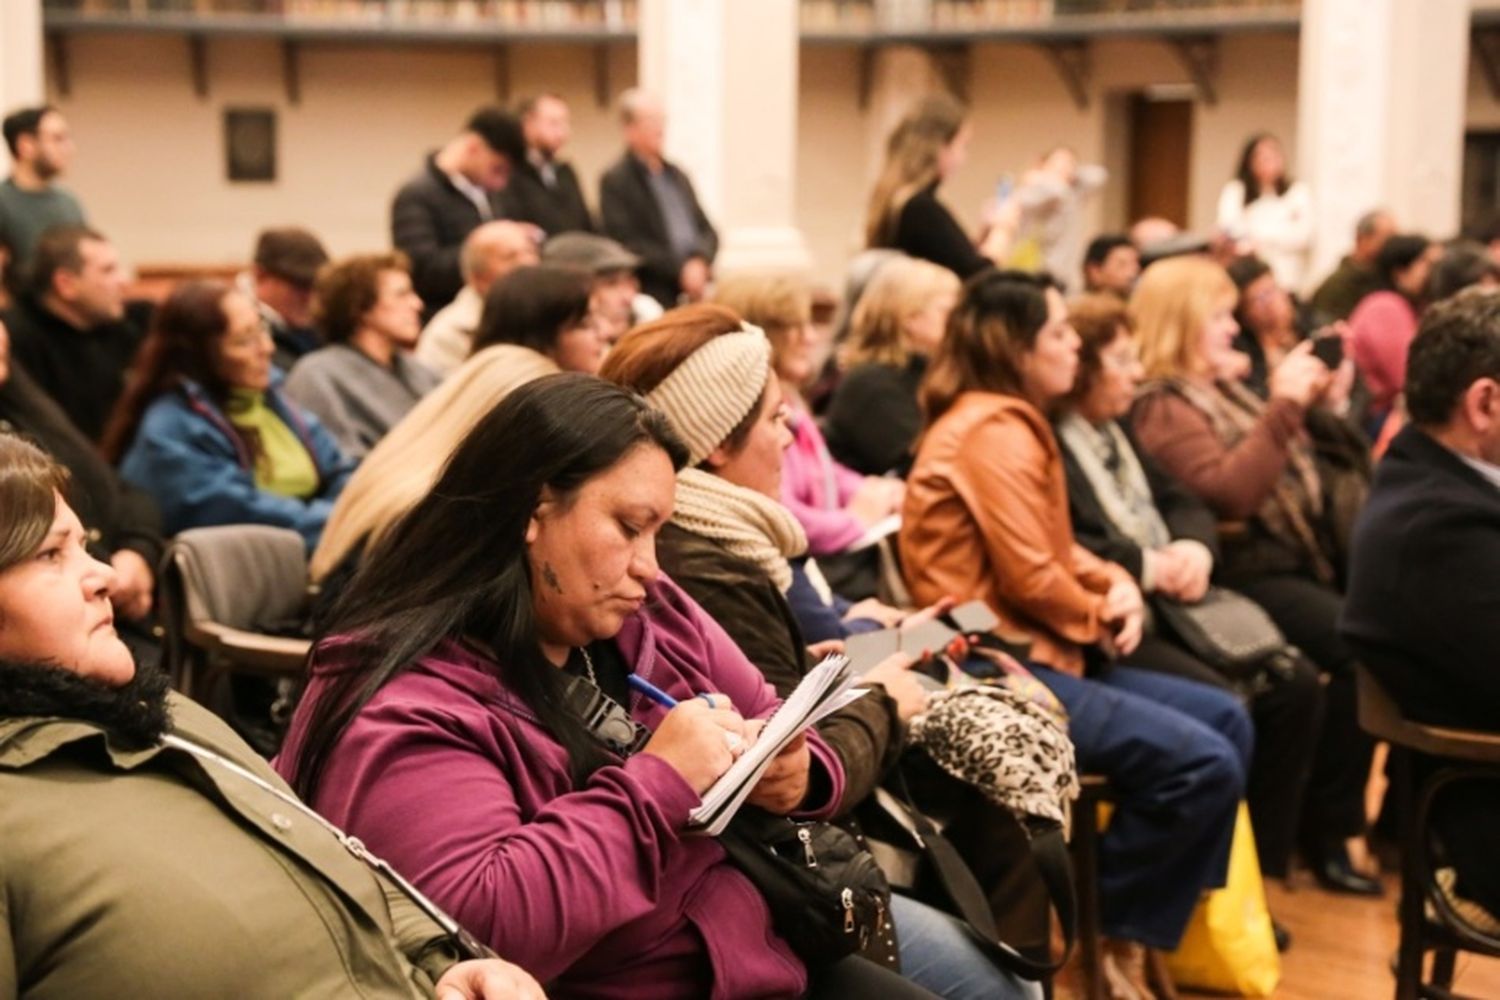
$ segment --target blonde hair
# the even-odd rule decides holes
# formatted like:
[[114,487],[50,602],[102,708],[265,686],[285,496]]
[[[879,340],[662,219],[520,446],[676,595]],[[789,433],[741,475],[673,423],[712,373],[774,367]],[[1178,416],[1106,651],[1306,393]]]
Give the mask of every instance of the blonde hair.
[[840,355],[840,364],[846,368],[863,363],[876,363],[904,367],[912,354],[905,330],[906,320],[927,306],[934,297],[944,294],[957,295],[961,284],[953,271],[927,261],[902,256],[884,263],[869,282],[852,314],[848,339]]
[[885,161],[868,203],[865,232],[867,248],[893,246],[900,212],[913,195],[939,179],[938,170],[939,153],[959,134],[967,115],[965,106],[950,95],[939,93],[922,98],[902,119],[887,139]]
[[800,277],[784,272],[743,272],[725,277],[716,283],[712,301],[728,307],[746,321],[763,329],[771,345],[773,369],[777,366],[792,334],[812,321],[812,295],[809,283]]
[[1144,271],[1130,300],[1128,312],[1140,344],[1142,364],[1147,378],[1172,378],[1197,374],[1202,366],[1202,332],[1211,315],[1225,298],[1235,301],[1238,296],[1236,287],[1223,267],[1206,258],[1186,256],[1159,261]]
[[404,514],[429,492],[453,452],[478,422],[518,386],[560,370],[549,358],[531,349],[511,344],[500,344],[478,351],[417,405],[365,457],[336,502],[311,561],[309,574],[315,583],[327,577],[352,550],[363,543],[367,550]]

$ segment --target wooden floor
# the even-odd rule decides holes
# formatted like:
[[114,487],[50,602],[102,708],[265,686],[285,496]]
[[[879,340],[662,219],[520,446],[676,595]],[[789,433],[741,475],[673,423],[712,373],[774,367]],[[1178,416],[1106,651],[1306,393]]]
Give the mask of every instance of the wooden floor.
[[[1292,891],[1275,882],[1267,885],[1267,899],[1272,913],[1286,926],[1294,938],[1293,948],[1283,956],[1281,984],[1273,996],[1278,1000],[1390,1000],[1394,995],[1394,978],[1390,970],[1398,936],[1395,914],[1397,891],[1394,878],[1387,878],[1387,897],[1377,900],[1327,894],[1310,884],[1300,884]],[[1486,1000],[1500,1000],[1500,960],[1460,955],[1454,988],[1461,994]],[[1184,991],[1183,1000],[1208,996]]]

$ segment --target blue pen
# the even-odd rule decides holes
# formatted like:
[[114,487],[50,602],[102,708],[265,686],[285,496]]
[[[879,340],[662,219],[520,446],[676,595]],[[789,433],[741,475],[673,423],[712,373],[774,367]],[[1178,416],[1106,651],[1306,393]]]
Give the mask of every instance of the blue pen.
[[627,674],[626,681],[629,686],[647,698],[670,710],[678,704],[677,700],[659,688],[635,674]]

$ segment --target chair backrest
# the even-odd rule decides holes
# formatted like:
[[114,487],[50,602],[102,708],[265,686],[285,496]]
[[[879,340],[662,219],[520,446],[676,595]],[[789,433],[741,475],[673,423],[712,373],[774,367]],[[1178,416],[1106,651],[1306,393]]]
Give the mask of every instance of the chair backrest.
[[1437,757],[1451,758],[1483,763],[1500,763],[1500,733],[1463,730],[1417,723],[1406,718],[1394,698],[1367,667],[1362,664],[1357,667],[1358,716],[1361,727],[1374,736],[1398,746]]
[[186,530],[175,537],[167,552],[168,569],[180,575],[183,606],[187,623],[198,624],[208,622],[246,631],[261,631],[298,618],[307,601],[308,583],[307,556],[303,538],[293,530],[262,525],[233,525]]

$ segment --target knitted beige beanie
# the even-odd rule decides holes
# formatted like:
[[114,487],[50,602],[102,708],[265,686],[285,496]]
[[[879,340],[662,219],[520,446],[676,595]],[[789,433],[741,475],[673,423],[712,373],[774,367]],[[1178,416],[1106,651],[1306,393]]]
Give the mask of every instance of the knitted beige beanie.
[[652,406],[665,414],[690,451],[689,466],[696,466],[716,449],[761,400],[770,372],[771,347],[762,329],[747,323],[738,331],[717,336],[695,351],[645,397]]

